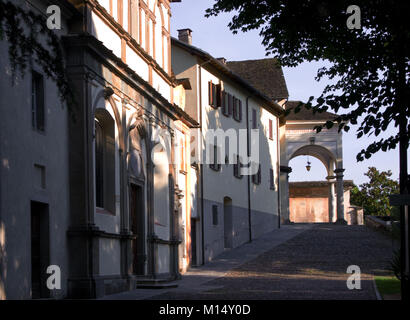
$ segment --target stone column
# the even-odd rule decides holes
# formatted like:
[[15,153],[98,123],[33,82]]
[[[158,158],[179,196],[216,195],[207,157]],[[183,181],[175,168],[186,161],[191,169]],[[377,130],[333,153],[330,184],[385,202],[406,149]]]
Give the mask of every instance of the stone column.
[[333,223],[335,220],[336,214],[335,197],[336,199],[335,188],[335,177],[333,176],[328,176],[326,179],[328,180],[329,190],[328,207],[329,219],[329,223]]
[[146,141],[147,159],[147,184],[147,213],[148,219],[147,223],[148,235],[148,273],[154,280],[156,277],[156,258],[157,247],[155,243],[156,235],[155,236],[154,223],[155,219],[154,214],[154,166],[155,166],[151,157],[151,153],[153,146],[153,131],[156,124],[155,118],[152,116],[144,117],[148,123],[148,129]]
[[179,222],[179,218],[181,215],[181,200],[184,196],[182,192],[178,187],[176,181],[178,172],[175,159],[175,139],[176,139],[174,131],[171,128],[169,132],[170,133],[171,161],[169,165],[170,174],[169,175],[170,201],[170,267],[170,271],[172,279],[180,279],[179,266],[178,247],[180,243],[180,239],[179,230],[180,226]]
[[337,198],[337,219],[336,223],[341,224],[347,224],[347,223],[344,218],[344,194],[343,177],[343,173],[345,169],[335,169],[336,177]]
[[281,208],[281,224],[288,224],[290,223],[289,214],[289,173],[293,172],[292,171],[292,168],[287,166],[280,166],[280,176],[282,187],[281,196],[280,194],[281,202],[280,204]]

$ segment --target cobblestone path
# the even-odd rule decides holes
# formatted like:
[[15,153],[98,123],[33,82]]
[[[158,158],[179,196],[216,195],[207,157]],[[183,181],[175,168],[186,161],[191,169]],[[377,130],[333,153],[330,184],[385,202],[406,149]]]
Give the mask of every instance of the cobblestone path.
[[[245,300],[252,299],[260,300],[265,299],[376,299],[373,283],[373,275],[385,273],[391,259],[393,246],[392,242],[387,236],[363,226],[350,226],[319,224],[287,241],[267,251],[256,258],[233,269],[224,276],[207,282],[201,285],[201,289],[181,291],[181,290],[170,291],[153,296],[149,299],[179,299],[183,300],[196,299],[241,299]],[[346,283],[349,275],[346,271],[349,265],[358,265],[361,270],[361,290],[348,290]]]

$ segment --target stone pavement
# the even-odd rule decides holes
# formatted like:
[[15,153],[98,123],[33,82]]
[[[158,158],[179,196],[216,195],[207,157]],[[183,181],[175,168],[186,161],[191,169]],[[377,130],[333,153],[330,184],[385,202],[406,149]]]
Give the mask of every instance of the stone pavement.
[[[183,276],[182,280],[177,281],[178,287],[173,289],[141,289],[104,297],[104,299],[176,299],[181,300],[200,299],[221,300],[230,299],[255,300],[274,299],[376,299],[373,283],[373,274],[385,274],[392,255],[392,241],[384,235],[363,226],[348,226],[324,224],[296,224],[282,227],[240,247],[226,251],[215,260],[201,267],[192,269]],[[346,272],[348,265],[358,265],[361,269],[361,290],[349,290],[345,282],[349,276]]]

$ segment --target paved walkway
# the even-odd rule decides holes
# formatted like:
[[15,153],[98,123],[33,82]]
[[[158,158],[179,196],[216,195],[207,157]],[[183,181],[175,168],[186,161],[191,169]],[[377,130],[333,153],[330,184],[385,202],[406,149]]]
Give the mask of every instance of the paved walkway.
[[[141,289],[105,297],[104,299],[210,299],[214,300],[235,299],[342,299],[376,299],[372,280],[374,274],[383,274],[391,259],[392,243],[386,236],[362,226],[347,226],[320,224],[312,225],[303,224],[297,225],[285,226],[245,245],[225,252],[212,262],[199,268],[192,269],[184,275],[182,280],[176,282],[179,287],[172,289]],[[349,265],[359,265],[362,273],[361,290],[349,290],[345,284],[349,274],[345,272]]]

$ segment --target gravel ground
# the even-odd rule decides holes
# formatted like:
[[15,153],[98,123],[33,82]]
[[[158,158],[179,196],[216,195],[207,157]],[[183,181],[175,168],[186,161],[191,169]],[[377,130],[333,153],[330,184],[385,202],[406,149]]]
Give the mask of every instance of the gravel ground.
[[[233,269],[223,277],[212,280],[203,284],[203,290],[192,292],[171,291],[154,296],[149,299],[176,299],[180,300],[203,299],[217,300],[240,299],[244,300],[289,299],[371,299],[377,299],[373,287],[373,275],[380,274],[385,274],[392,256],[393,243],[387,236],[363,226],[350,226],[319,224],[306,231],[260,255],[256,258]],[[349,265],[358,265],[361,270],[361,290],[348,290],[346,283],[347,279],[350,275],[345,272]]]

